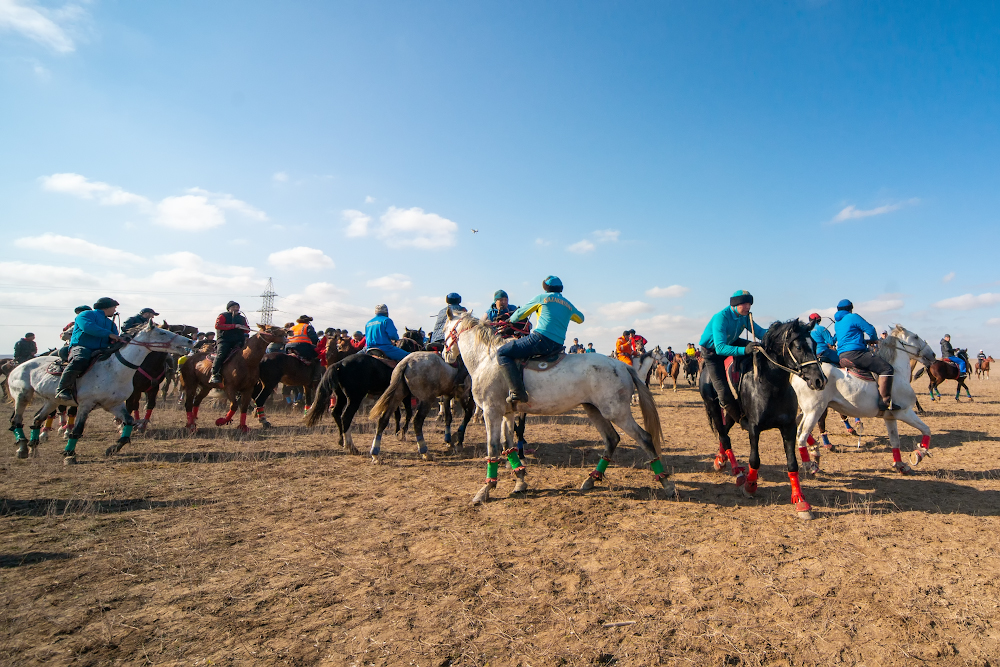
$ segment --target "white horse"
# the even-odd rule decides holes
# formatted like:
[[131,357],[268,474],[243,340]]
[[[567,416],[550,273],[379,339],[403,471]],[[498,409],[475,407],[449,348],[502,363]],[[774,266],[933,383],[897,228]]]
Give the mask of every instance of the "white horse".
[[[49,413],[61,404],[78,405],[77,419],[64,451],[64,464],[76,464],[75,446],[83,432],[88,415],[96,407],[102,407],[124,423],[122,435],[115,446],[107,448],[106,455],[116,452],[129,442],[134,422],[123,402],[133,393],[133,377],[146,356],[153,350],[179,354],[187,354],[192,343],[190,339],[161,328],[151,321],[123,347],[104,360],[98,361],[77,381],[76,402],[55,399],[60,377],[47,372],[47,368],[57,357],[40,357],[21,364],[11,373],[9,385],[15,408],[11,421],[16,440],[18,459],[36,455],[41,424]],[[27,407],[34,396],[44,399],[42,405],[35,415],[32,423],[30,440],[24,437],[22,418]]]
[[[922,338],[897,324],[881,343],[877,353],[894,367],[894,379],[892,389],[892,401],[900,409],[882,412],[878,410],[879,395],[876,382],[864,380],[850,374],[844,369],[823,363],[822,368],[829,381],[821,392],[810,389],[802,379],[792,376],[792,383],[803,417],[797,429],[797,443],[800,448],[815,445],[810,433],[828,406],[845,415],[857,417],[879,417],[885,420],[894,459],[893,468],[901,474],[912,472],[911,468],[901,460],[897,420],[906,423],[921,431],[922,442],[911,454],[911,463],[916,466],[928,453],[930,441],[930,430],[914,411],[916,395],[909,382],[911,358],[916,358],[926,365],[934,361],[934,352]],[[813,451],[818,467],[819,449],[814,447]]]
[[[524,380],[531,402],[517,404],[518,412],[559,416],[581,405],[600,433],[605,445],[605,453],[582,485],[581,490],[593,489],[595,481],[602,480],[620,437],[614,428],[615,424],[633,438],[650,457],[650,467],[669,497],[674,495],[674,484],[668,481],[661,460],[662,434],[659,417],[652,395],[634,369],[614,359],[597,354],[574,354],[563,357],[554,368],[544,371],[526,370]],[[496,488],[499,464],[504,460],[497,454],[505,455],[516,479],[514,493],[526,491],[525,469],[512,443],[514,413],[507,401],[508,387],[497,360],[496,351],[507,341],[502,339],[488,326],[467,314],[453,314],[449,309],[444,356],[451,364],[461,355],[471,375],[473,397],[483,411],[487,443],[487,481],[474,497],[473,505],[488,501],[490,490]],[[633,392],[638,392],[645,430],[637,424],[631,413],[630,400]],[[506,449],[500,451],[501,436],[505,439]]]

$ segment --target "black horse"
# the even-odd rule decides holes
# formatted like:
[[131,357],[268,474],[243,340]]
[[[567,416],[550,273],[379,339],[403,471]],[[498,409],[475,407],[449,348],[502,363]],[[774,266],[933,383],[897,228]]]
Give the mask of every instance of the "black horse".
[[[757,478],[760,462],[758,447],[760,434],[764,430],[779,429],[783,440],[791,489],[791,500],[800,518],[812,519],[811,508],[802,495],[798,475],[798,464],[795,452],[798,407],[796,396],[790,382],[790,373],[799,374],[813,389],[821,390],[827,382],[812,348],[809,330],[796,318],[787,322],[776,322],[771,325],[763,339],[763,353],[759,349],[752,355],[736,357],[734,361],[741,375],[737,386],[739,406],[743,415],[741,426],[748,431],[751,449],[749,474],[737,463],[728,433],[735,424],[721,409],[718,396],[706,373],[702,373],[699,387],[711,427],[719,436],[719,452],[715,460],[715,470],[722,470],[728,461],[732,474],[746,497],[753,497],[757,489]],[[802,452],[804,461],[808,459],[808,452]]]
[[[368,353],[353,355],[327,367],[317,389],[311,405],[305,416],[305,424],[312,427],[320,421],[332,397],[337,397],[332,413],[339,430],[339,446],[347,445],[352,454],[360,453],[354,445],[350,431],[352,421],[366,395],[378,399],[390,385],[392,367],[381,359]],[[396,342],[397,346],[409,352],[419,351],[424,347],[410,338],[403,338]],[[407,400],[404,404],[406,412],[406,425],[410,422],[413,407]]]
[[[136,430],[143,432],[148,426],[152,413],[156,406],[160,385],[169,372],[172,366],[169,354],[164,352],[151,351],[136,370],[133,380],[133,393],[126,401],[126,408],[133,416],[136,421]],[[186,325],[171,325],[164,323],[160,328],[192,338],[198,331],[197,327]],[[142,394],[146,395],[145,413],[143,418],[139,418],[138,410]],[[107,454],[118,452],[125,443],[120,442],[115,446],[108,448]]]

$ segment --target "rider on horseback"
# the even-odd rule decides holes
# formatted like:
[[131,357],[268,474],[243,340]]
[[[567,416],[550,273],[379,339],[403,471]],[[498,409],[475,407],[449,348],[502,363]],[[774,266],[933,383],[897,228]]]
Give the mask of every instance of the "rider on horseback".
[[950,361],[957,365],[960,371],[964,376],[967,372],[967,368],[964,360],[958,356],[956,351],[951,342],[951,338],[950,334],[946,334],[941,340],[940,345],[943,360]]
[[617,360],[630,366],[632,365],[632,357],[634,353],[630,333],[627,329],[616,341],[615,346],[615,353]]
[[[388,316],[387,305],[381,304],[375,308],[375,317],[366,324],[365,333],[366,346],[365,351],[376,349],[382,352],[386,357],[398,361],[406,357],[408,353],[394,344],[399,338],[397,331],[393,322]],[[448,295],[457,297],[459,295]]]
[[76,380],[89,367],[91,358],[98,350],[108,347],[111,342],[121,340],[117,326],[110,318],[116,311],[118,302],[108,297],[103,297],[93,304],[93,309],[80,312],[75,319],[68,358],[69,363],[62,373],[55,398],[66,401],[75,401]]
[[818,313],[812,313],[809,317],[809,322],[808,326],[811,337],[815,344],[815,352],[817,357],[821,362],[825,362],[839,367],[839,354],[835,351],[836,343],[836,337],[830,334],[827,328],[820,326],[822,319]]
[[[878,407],[880,411],[897,409],[891,399],[894,371],[892,365],[869,350],[868,345],[877,343],[877,330],[863,318],[853,312],[853,303],[845,298],[838,303],[835,318],[835,330],[840,358],[856,368],[869,371],[877,375],[879,396]],[[869,336],[865,341],[865,334]]]
[[151,318],[160,315],[152,309],[147,307],[140,310],[138,314],[126,319],[122,326],[122,331],[127,331],[135,327],[142,325],[146,325]]
[[502,320],[507,320],[511,314],[515,312],[517,308],[509,304],[509,298],[507,294],[504,290],[497,290],[493,296],[493,304],[487,312],[486,317],[487,321],[494,322]]
[[226,308],[226,312],[220,314],[215,323],[215,329],[219,332],[216,357],[213,363],[212,374],[209,382],[214,385],[222,382],[221,372],[224,363],[234,349],[242,346],[250,329],[247,319],[240,312],[240,303],[233,301],[229,301]]
[[563,285],[557,276],[548,276],[542,283],[544,293],[536,297],[510,315],[510,322],[516,322],[527,319],[534,312],[538,312],[537,323],[533,332],[526,336],[506,343],[497,349],[497,360],[507,381],[510,391],[508,402],[513,408],[517,402],[526,403],[530,401],[524,385],[523,375],[515,360],[551,354],[557,352],[563,347],[569,322],[583,323],[585,316],[562,295]]
[[449,293],[446,297],[446,305],[438,314],[429,342],[434,343],[439,342],[443,343],[445,338],[444,330],[448,321],[448,312],[450,308],[453,313],[464,312],[468,310],[460,305],[462,297],[456,293]]
[[23,338],[17,341],[14,346],[14,357],[13,359],[15,364],[20,364],[35,357],[37,353],[37,344],[35,341],[35,334],[30,332],[25,334]]
[[293,353],[306,362],[311,362],[318,358],[316,347],[319,339],[314,328],[310,323],[314,319],[307,315],[300,315],[290,330],[290,335],[283,350],[287,353]]
[[[712,317],[705,329],[700,340],[705,371],[718,396],[721,407],[734,423],[739,422],[742,415],[739,405],[729,388],[725,375],[724,361],[727,356],[736,357],[751,354],[758,344],[739,338],[742,331],[751,329],[750,310],[753,303],[753,296],[747,290],[737,290],[730,299],[730,306],[720,311]],[[751,327],[753,335],[762,339],[767,331],[754,322]],[[691,356],[691,346],[687,352]]]

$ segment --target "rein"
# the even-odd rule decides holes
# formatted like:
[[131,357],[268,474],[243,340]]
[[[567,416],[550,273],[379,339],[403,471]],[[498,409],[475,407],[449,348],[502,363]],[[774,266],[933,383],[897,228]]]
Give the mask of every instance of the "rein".
[[[752,354],[754,369],[754,376],[756,381],[758,375],[758,368],[756,354],[759,353],[765,357],[769,362],[778,367],[805,380],[803,373],[806,367],[814,364],[819,365],[820,363],[818,359],[800,362],[794,357],[786,339],[784,342],[784,350],[788,357],[796,364],[796,368],[790,368],[780,363],[768,354],[766,350],[762,347],[755,347]],[[750,330],[751,338],[755,338],[752,313],[748,313],[750,324]]]

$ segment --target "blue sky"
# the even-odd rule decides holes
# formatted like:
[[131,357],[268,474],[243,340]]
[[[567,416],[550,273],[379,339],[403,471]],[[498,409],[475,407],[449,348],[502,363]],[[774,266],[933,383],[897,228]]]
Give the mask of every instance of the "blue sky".
[[620,330],[633,327],[661,346],[691,342],[736,288],[753,292],[758,322],[828,311],[845,296],[878,328],[898,321],[934,343],[947,331],[959,345],[989,350],[1000,331],[1000,279],[992,236],[1000,207],[1000,8],[986,3],[481,3],[45,2],[0,0],[0,227],[5,254],[0,265],[0,350],[30,329],[50,346],[75,305],[114,295],[126,315],[151,305],[168,320],[208,327],[230,297],[255,311],[267,276],[274,279],[280,322],[308,312],[320,325],[359,329],[378,303],[386,302],[397,325],[429,327],[447,292],[457,291],[480,313],[499,287],[518,305],[536,294],[545,275],[558,274],[587,321],[569,332],[607,352]]

